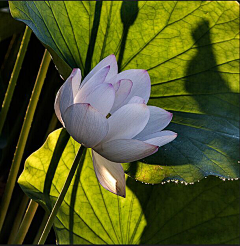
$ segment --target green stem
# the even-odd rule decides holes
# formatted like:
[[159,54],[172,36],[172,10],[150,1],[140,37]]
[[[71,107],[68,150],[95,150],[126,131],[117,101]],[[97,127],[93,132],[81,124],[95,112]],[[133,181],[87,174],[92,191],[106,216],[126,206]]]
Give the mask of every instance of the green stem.
[[6,118],[8,111],[12,98],[16,84],[22,65],[27,49],[28,45],[31,35],[32,31],[31,30],[27,25],[24,33],[19,51],[17,57],[11,76],[7,90],[5,96],[0,114],[0,136],[2,132],[2,131]]
[[44,244],[52,226],[57,213],[59,208],[60,207],[72,180],[79,163],[80,159],[83,160],[83,155],[82,155],[85,149],[85,147],[81,146],[80,147],[74,161],[64,185],[56,202],[53,208],[49,217],[46,225],[39,241],[38,240],[38,245],[40,244]]
[[[12,244],[17,232],[17,230],[19,235],[19,230],[20,231],[20,235],[22,235],[21,237],[19,236],[16,240],[15,238],[15,243],[22,243],[26,235],[26,233],[24,234],[23,235],[20,229],[18,230],[20,224],[23,217],[24,212],[26,211],[25,218],[30,218],[28,214],[28,213],[32,213],[32,210],[30,209],[26,210],[27,203],[24,205],[23,205],[23,201],[27,200],[28,203],[29,202],[29,198],[24,194],[24,197],[16,218],[13,225],[10,235],[9,239],[8,244]],[[39,240],[41,235],[40,232],[42,232],[48,219],[49,214],[47,213],[45,213],[43,220],[36,236],[34,240],[34,244],[38,244],[37,243]],[[56,113],[54,113],[49,124],[49,126],[47,130],[45,138],[47,138],[48,134],[54,130],[56,126],[57,122],[57,118],[55,114]],[[31,218],[31,222],[30,220],[28,226],[29,227],[32,220]],[[30,203],[32,203],[32,200],[30,200]],[[34,214],[31,215],[34,216]]]
[[12,227],[8,241],[8,244],[12,244],[20,225],[23,217],[26,210],[26,208],[29,202],[29,198],[24,194],[18,211]]
[[38,242],[44,229],[46,224],[48,220],[49,215],[46,211],[45,214],[43,218],[42,222],[37,233],[37,234],[34,239],[33,245],[36,245]]
[[[27,205],[29,201],[29,198],[24,194],[22,201],[12,228],[8,242],[8,244],[12,244],[14,239],[16,236],[16,235],[18,231],[18,235],[16,239],[15,238],[15,243],[19,244],[22,243],[26,235],[26,233],[23,234],[23,229],[18,229],[20,225],[23,217],[24,212],[27,211],[23,220],[31,218],[27,225],[30,226],[32,219],[34,215],[31,208],[26,211],[26,210]],[[47,213],[45,213],[44,217],[38,232],[34,240],[34,244],[38,244],[37,243],[39,240],[41,235],[40,232],[42,232],[48,219],[49,214]],[[48,134],[54,130],[56,126],[57,122],[57,118],[55,114],[56,113],[54,113],[49,124],[49,126],[47,130],[45,138],[47,138]],[[29,203],[34,204],[31,199]],[[30,213],[32,214],[32,217],[29,217],[31,216],[27,214]],[[23,223],[25,224],[25,222],[22,222]]]
[[35,214],[38,207],[38,204],[32,200],[31,200],[28,207],[24,217],[20,226],[17,234],[14,240],[13,244],[22,244],[25,237],[31,224],[33,218]]
[[49,52],[45,50],[41,65],[40,66],[38,74],[33,90],[29,103],[23,124],[17,145],[9,175],[3,197],[2,198],[0,209],[0,231],[1,231],[6,215],[9,205],[14,187],[22,158],[26,143],[29,133],[37,104],[40,94],[47,72],[51,59]]

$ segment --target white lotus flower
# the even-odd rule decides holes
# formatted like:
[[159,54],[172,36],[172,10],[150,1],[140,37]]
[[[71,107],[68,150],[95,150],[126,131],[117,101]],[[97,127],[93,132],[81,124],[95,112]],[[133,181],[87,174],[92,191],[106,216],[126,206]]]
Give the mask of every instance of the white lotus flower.
[[[176,138],[177,134],[169,130],[162,131],[170,122],[172,118],[172,114],[163,109],[153,106],[146,106],[149,99],[151,86],[150,79],[147,70],[135,69],[128,70],[118,73],[118,68],[115,56],[111,55],[101,61],[85,78],[81,84],[81,73],[80,69],[74,69],[69,77],[59,90],[56,97],[54,106],[57,117],[72,137],[78,142],[86,147],[92,148],[92,155],[94,168],[99,181],[104,188],[115,194],[125,197],[125,175],[121,163],[132,162],[151,155],[157,151],[159,147],[170,142]],[[110,118],[105,117],[110,113]]]

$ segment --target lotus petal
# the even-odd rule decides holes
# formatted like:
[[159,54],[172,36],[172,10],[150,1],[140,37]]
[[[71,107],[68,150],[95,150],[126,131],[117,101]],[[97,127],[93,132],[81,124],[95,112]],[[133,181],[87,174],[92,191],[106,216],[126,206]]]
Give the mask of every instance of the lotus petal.
[[140,141],[144,141],[144,142],[155,145],[159,147],[164,145],[172,141],[177,137],[177,133],[168,130],[164,130],[166,131],[157,132],[144,137],[139,139]]
[[74,99],[74,103],[77,103],[82,101],[98,86],[104,82],[109,71],[110,67],[111,66],[107,66],[101,69],[92,76],[87,83],[83,86],[81,85],[79,90],[75,98]]
[[125,189],[125,176],[123,168],[121,164],[122,163],[118,163],[112,162],[103,157],[96,152],[92,150],[93,164],[96,175],[98,179],[98,180],[103,187],[113,193],[121,196],[124,197],[126,196]]
[[79,69],[73,69],[72,73],[71,74],[66,81],[62,86],[60,89],[61,89],[61,93],[59,93],[59,100],[58,98],[59,103],[59,107],[61,114],[62,115],[63,115],[66,109],[74,102],[74,98],[78,92],[79,86],[80,88],[81,76],[81,70]]
[[158,150],[158,146],[154,145],[141,141],[133,139],[117,139],[107,142],[105,142],[95,147],[94,150],[100,154],[100,155],[113,162],[117,162],[121,163],[128,162],[132,162],[153,154]]
[[83,98],[78,98],[77,104],[78,103],[88,103],[93,107],[96,109],[105,116],[109,113],[113,105],[115,97],[115,91],[112,85],[113,84],[103,83],[102,83],[93,90],[87,97]]
[[145,100],[142,98],[137,96],[133,96],[135,97],[132,97],[128,103],[129,104],[136,103],[141,104],[145,104]]
[[110,66],[110,69],[108,74],[107,75],[106,80],[108,80],[110,79],[118,73],[118,67],[115,55],[112,54],[105,58],[94,67],[88,74],[84,79],[81,85],[83,86],[86,82],[87,82],[100,70],[104,67],[109,66]]
[[121,106],[122,106],[128,103],[131,98],[135,96],[138,96],[144,99],[145,100],[145,104],[147,104],[148,101],[150,96],[151,84],[150,78],[148,73],[146,70],[138,69],[131,69],[122,72],[117,75],[115,81],[118,81],[122,79],[128,79],[132,81],[133,83],[133,85],[131,91],[126,99],[123,101]]
[[148,107],[150,111],[150,117],[148,122],[144,129],[138,135],[133,138],[136,139],[141,139],[141,138],[156,132],[158,132],[165,128],[170,122],[172,118],[172,113],[169,112],[163,109],[153,106],[148,106]]
[[[116,94],[114,104],[110,113],[112,114],[113,113],[120,108],[120,107],[125,99],[126,99],[130,92],[132,88],[133,84],[131,80],[127,79],[122,79],[124,80],[120,80],[116,85],[115,83],[115,88],[118,87],[116,91]],[[119,87],[118,85],[119,83]]]
[[93,147],[99,143],[107,134],[108,130],[108,123],[106,118],[89,104],[82,103],[78,103],[72,105],[68,107],[63,116],[63,120],[65,124],[66,129],[71,136],[78,142],[86,147]]
[[103,140],[104,142],[109,141],[115,139],[131,139],[144,129],[149,119],[149,115],[150,115],[148,107],[144,104],[128,104],[122,107],[112,114],[112,116],[108,118],[109,130],[107,135],[105,139]]
[[60,105],[59,107],[60,101],[60,97],[62,89],[62,86],[61,86],[57,93],[54,104],[54,107],[55,113],[58,119],[65,128],[65,125],[62,119],[60,109]]

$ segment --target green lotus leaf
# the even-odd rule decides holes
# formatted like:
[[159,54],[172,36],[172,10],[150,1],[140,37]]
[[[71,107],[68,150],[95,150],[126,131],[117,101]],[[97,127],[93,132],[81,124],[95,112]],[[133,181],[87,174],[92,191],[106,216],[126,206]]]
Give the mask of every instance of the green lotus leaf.
[[[78,168],[55,220],[54,225],[58,244],[189,244],[239,244],[239,181],[223,181],[218,178],[210,177],[192,185],[185,185],[178,183],[151,185],[146,185],[127,177],[126,198],[119,197],[104,189],[99,183],[95,174],[91,158],[90,151],[87,151],[83,165]],[[79,147],[79,144],[70,138],[65,129],[59,129],[50,134],[43,146],[29,157],[26,161],[24,170],[18,181],[25,193],[43,206],[47,210],[51,211],[62,188]]]
[[114,52],[118,60],[120,71],[133,68],[147,69],[150,75],[152,84],[151,96],[149,104],[157,106],[173,112],[174,117],[168,128],[178,133],[177,139],[161,148],[155,155],[135,163],[123,164],[127,173],[138,180],[149,183],[157,183],[171,179],[187,182],[194,182],[208,175],[213,175],[225,178],[239,178],[238,150],[239,136],[239,26],[239,6],[237,2],[197,1],[89,1],[14,1],[9,3],[13,17],[26,23],[49,49],[52,54],[61,74],[66,77],[69,73],[69,67],[80,67],[85,76],[101,59]]

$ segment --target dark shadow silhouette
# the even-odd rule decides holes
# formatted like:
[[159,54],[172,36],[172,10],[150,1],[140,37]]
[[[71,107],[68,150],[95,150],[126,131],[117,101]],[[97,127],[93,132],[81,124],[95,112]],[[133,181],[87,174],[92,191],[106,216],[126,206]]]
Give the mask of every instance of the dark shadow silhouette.
[[[196,50],[196,54],[189,62],[186,70],[185,83],[186,96],[191,96],[197,103],[200,111],[206,115],[206,117],[211,117],[207,115],[221,114],[225,111],[227,115],[231,113],[232,109],[222,108],[222,101],[215,96],[221,94],[227,95],[229,93],[229,97],[238,97],[238,95],[233,95],[230,89],[218,70],[218,66],[216,60],[212,46],[211,36],[209,22],[204,20],[192,31],[192,37],[194,41],[194,46]],[[165,129],[168,129],[179,133],[177,138],[174,142],[161,147],[157,153],[142,160],[142,162],[152,165],[159,165],[159,160],[161,160],[161,165],[166,166],[183,165],[185,162],[185,158],[179,159],[177,165],[173,156],[168,154],[172,151],[179,151],[176,148],[178,144],[175,144],[179,141],[182,141],[182,136],[181,134],[182,128],[171,122],[170,125]],[[192,117],[196,120],[202,115],[193,115],[189,113],[174,112],[174,117],[183,116],[181,115]],[[135,163],[133,163],[128,170],[128,174],[133,177],[134,177],[137,171]],[[216,107],[217,102],[219,102],[220,107]]]
[[45,196],[45,200],[49,209],[52,206],[49,199],[50,190],[52,185],[52,183],[59,161],[64,150],[70,137],[70,136],[65,129],[63,129],[60,134],[55,148],[53,154],[52,158],[47,171],[44,186],[43,195]]
[[90,40],[88,48],[86,60],[85,64],[84,75],[85,76],[89,73],[91,69],[91,65],[93,54],[94,49],[96,41],[98,30],[100,22],[100,19],[102,7],[102,1],[97,1],[96,3],[94,17],[93,26],[91,31]]
[[131,25],[133,25],[137,17],[139,9],[138,8],[138,1],[123,1],[120,12],[121,14],[121,20],[123,24],[123,29],[119,55],[118,62],[119,71],[121,71],[121,67],[124,53],[126,44],[126,41],[128,34],[129,29]]
[[212,94],[214,94],[230,92],[230,89],[224,80],[221,76],[218,70],[217,64],[214,53],[212,47],[212,43],[211,39],[209,23],[207,20],[203,20],[197,27],[192,33],[192,37],[194,41],[197,51],[196,55],[192,58],[187,67],[186,73],[185,88],[188,93],[194,97],[203,113],[208,113],[209,108],[208,101],[202,99],[205,99],[201,96],[206,96]]
[[[198,105],[201,112],[206,114],[213,112],[212,103],[214,99],[211,94],[226,93],[230,92],[230,88],[229,88],[219,72],[213,49],[211,43],[212,43],[211,39],[209,23],[205,21],[200,22],[196,29],[192,33],[194,44],[197,50],[195,55],[189,62],[186,70],[185,81],[185,88],[188,94],[189,94],[194,98]],[[159,165],[159,160],[161,160],[161,165],[165,166],[181,165],[185,164],[184,160],[179,160],[176,165],[175,158],[168,154],[172,150],[174,150],[173,146],[178,146],[177,142],[169,144],[159,149],[157,153],[141,161],[151,164],[149,165]],[[141,193],[134,184],[135,180],[129,179],[127,181],[127,186],[132,190],[139,200],[139,201],[144,212],[144,210],[151,195],[154,186],[149,186],[149,191],[147,195],[144,195],[144,200]],[[147,223],[141,236],[140,244],[146,244],[149,239],[144,238],[145,231],[154,230],[151,235],[158,233],[158,228],[155,227],[151,228],[151,219],[144,213]],[[132,163],[128,171],[129,176],[134,177],[137,171],[136,163]],[[170,129],[179,133],[179,137],[176,141],[181,139],[181,129],[177,127],[175,123],[171,123],[169,129]],[[176,113],[177,115],[182,113]]]

